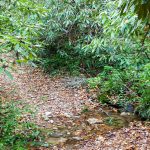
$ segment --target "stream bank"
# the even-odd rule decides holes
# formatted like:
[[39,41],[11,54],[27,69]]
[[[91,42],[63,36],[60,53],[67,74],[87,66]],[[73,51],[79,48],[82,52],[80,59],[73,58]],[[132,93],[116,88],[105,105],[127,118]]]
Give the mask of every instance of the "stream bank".
[[145,125],[145,122],[141,122],[137,117],[131,114],[120,114],[117,110],[110,107],[105,107],[101,105],[95,100],[91,99],[92,96],[91,93],[87,93],[87,89],[83,86],[80,85],[86,80],[82,77],[59,77],[51,78],[40,69],[26,66],[18,66],[14,72],[12,72],[15,80],[9,80],[5,75],[0,77],[0,85],[2,88],[0,92],[2,99],[8,99],[12,101],[20,101],[21,105],[17,107],[22,108],[28,106],[32,111],[32,113],[23,114],[23,119],[30,121],[37,125],[39,129],[45,138],[45,146],[36,148],[30,146],[29,149],[34,149],[75,150],[97,150],[102,149],[111,150],[132,148],[141,150],[150,149],[149,144],[150,140],[149,129],[149,124]]

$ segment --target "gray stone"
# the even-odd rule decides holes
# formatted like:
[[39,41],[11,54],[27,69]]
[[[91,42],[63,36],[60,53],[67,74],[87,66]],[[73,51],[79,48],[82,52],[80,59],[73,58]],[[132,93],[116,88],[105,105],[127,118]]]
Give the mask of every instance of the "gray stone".
[[55,132],[51,133],[48,135],[51,137],[57,138],[62,137],[65,135],[63,133]]
[[122,116],[127,116],[132,115],[128,112],[123,112],[119,115]]
[[103,123],[103,120],[101,119],[94,118],[90,118],[86,121],[90,124],[98,124]]
[[52,113],[50,112],[45,112],[45,116],[50,117],[52,116]]
[[45,112],[45,115],[44,113],[43,117],[45,121],[49,121],[49,117],[50,119],[52,117],[52,113],[50,112]]
[[83,139],[80,137],[72,137],[73,140],[76,140],[79,141]]
[[61,137],[62,138],[58,138],[51,137],[47,139],[47,143],[55,145],[61,144],[65,143],[68,139]]
[[52,124],[55,122],[52,120],[47,121]]

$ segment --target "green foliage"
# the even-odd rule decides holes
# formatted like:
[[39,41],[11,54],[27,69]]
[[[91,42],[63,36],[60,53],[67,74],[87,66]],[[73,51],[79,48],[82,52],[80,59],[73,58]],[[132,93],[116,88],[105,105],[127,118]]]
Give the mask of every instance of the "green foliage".
[[[0,0],[0,52],[0,67],[4,68],[5,69],[11,66],[11,64],[10,60],[5,59],[7,53],[13,53],[19,63],[22,62],[32,61],[32,60],[36,59],[36,50],[40,48],[42,44],[38,39],[39,31],[43,26],[40,20],[42,16],[46,15],[46,9],[45,9],[43,4],[41,2],[41,4],[36,0],[31,0],[33,1],[27,0]],[[9,76],[10,76],[7,70],[5,73]]]
[[150,17],[150,1],[148,0],[129,0],[131,1],[127,0],[120,0],[120,4],[122,4],[122,12],[120,13],[127,13],[130,8],[132,8],[132,9],[136,14],[137,12],[138,17],[141,19],[148,19],[149,21]]
[[24,150],[28,149],[27,147],[31,145],[35,145],[40,139],[40,132],[37,127],[29,122],[21,121],[22,119],[21,113],[23,113],[23,111],[19,110],[16,105],[11,103],[7,104],[8,103],[4,104],[0,103],[0,150],[8,149],[19,150]]
[[[47,51],[49,52],[47,56],[46,57],[50,59],[56,54],[57,58],[63,58],[65,62],[66,61],[74,59],[78,62],[77,70],[84,66],[84,69],[89,68],[85,70],[89,70],[92,68],[93,64],[95,65],[96,60],[91,60],[93,56],[93,55],[86,54],[82,49],[82,48],[86,44],[90,43],[93,38],[101,35],[101,26],[96,20],[100,12],[100,11],[105,4],[103,1],[99,1],[97,0],[93,2],[88,0],[82,1],[65,1],[63,2],[59,0],[55,0],[57,1],[49,1],[49,5],[46,6],[50,9],[48,16],[47,16],[43,19],[43,23],[48,27],[45,28],[47,29],[42,31],[41,38],[46,45],[44,52],[44,55]],[[75,67],[72,68],[72,62],[70,68],[75,69],[73,68]],[[97,63],[98,68],[99,67],[99,63]],[[63,69],[63,65],[62,63],[62,67]]]
[[[100,99],[103,101],[107,100],[120,105],[123,106],[131,102],[137,106],[136,110],[142,117],[149,118],[149,107],[150,103],[149,98],[149,80],[150,40],[150,28],[149,21],[150,15],[149,6],[150,2],[147,0],[133,0],[129,1],[125,0],[116,1],[108,0],[70,0],[66,1],[58,0],[44,0],[39,2],[38,0],[5,0],[0,2],[0,27],[0,54],[12,52],[20,55],[17,62],[35,62],[41,66],[48,72],[55,74],[61,71],[68,71],[76,74],[81,71],[89,76],[95,77],[89,81],[92,87],[96,87],[99,88],[100,94]],[[11,77],[7,70],[8,63],[3,56],[0,62],[0,73],[4,72]]]
[[100,90],[99,100],[104,103],[109,101],[109,103],[118,105],[124,107],[129,103],[131,103],[137,105],[137,107],[135,110],[138,114],[144,118],[146,118],[150,119],[150,112],[149,114],[150,108],[150,89],[150,77],[149,73],[150,73],[149,63],[145,65],[144,65],[142,69],[137,73],[137,70],[132,70],[135,68],[130,68],[130,67],[123,70],[116,69],[112,67],[106,66],[105,65],[104,71],[97,76],[97,77],[89,79],[89,84],[90,84],[92,88],[98,87]]
[[139,87],[140,85],[140,89],[139,93],[140,92],[142,96],[141,105],[138,106],[137,110],[142,117],[150,119],[150,63],[146,64],[148,65],[145,65],[141,73],[140,78]]
[[79,63],[80,63],[78,59],[76,58],[74,58],[70,55],[72,54],[68,54],[65,52],[61,51],[59,54],[59,52],[56,54],[50,57],[40,58],[38,61],[39,64],[40,62],[40,66],[48,73],[52,75],[65,74],[67,72],[71,74],[72,75],[79,75]]
[[[56,1],[49,1],[49,5],[47,6],[50,10],[48,15],[43,19],[43,23],[47,26],[45,30],[42,31],[41,38],[46,45],[44,52],[45,53],[49,52],[46,57],[50,59],[52,55],[64,54],[64,59],[68,60],[69,59],[65,56],[66,52],[70,57],[78,59],[80,63],[78,67],[83,67],[89,74],[89,70],[98,70],[102,69],[104,65],[124,65],[129,65],[132,56],[130,55],[134,50],[141,52],[141,45],[140,41],[145,33],[144,29],[147,22],[142,22],[138,19],[137,15],[131,12],[125,16],[121,17],[118,15],[120,11],[117,9],[119,5],[117,1],[90,1],[86,0],[82,1],[63,1],[58,0]],[[145,49],[150,46],[148,43],[145,43],[144,48]],[[145,53],[141,55],[146,55]]]

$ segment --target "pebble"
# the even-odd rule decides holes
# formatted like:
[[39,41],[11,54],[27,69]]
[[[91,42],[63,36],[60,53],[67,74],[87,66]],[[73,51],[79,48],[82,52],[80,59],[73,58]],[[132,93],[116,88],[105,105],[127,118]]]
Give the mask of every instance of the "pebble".
[[67,132],[67,135],[71,135],[71,133],[69,132]]
[[49,117],[50,119],[52,117],[52,113],[50,112],[45,112],[45,115],[44,113],[43,117],[45,121],[49,121]]
[[56,138],[63,137],[65,135],[63,133],[55,132],[54,133],[50,133],[49,136],[52,137]]
[[52,124],[55,122],[52,120],[47,121]]
[[122,116],[127,116],[132,115],[128,112],[123,112],[119,115]]
[[64,113],[64,116],[68,118],[70,118],[72,115],[68,113]]
[[73,140],[76,140],[79,141],[83,139],[80,137],[72,137]]
[[49,117],[50,116],[53,114],[50,112],[45,112],[45,115]]
[[53,130],[58,130],[58,128],[57,127],[53,127]]
[[49,118],[45,116],[43,117],[45,121],[49,121]]
[[92,125],[93,124],[98,124],[103,123],[103,120],[101,119],[93,118],[89,118],[87,121],[88,123]]

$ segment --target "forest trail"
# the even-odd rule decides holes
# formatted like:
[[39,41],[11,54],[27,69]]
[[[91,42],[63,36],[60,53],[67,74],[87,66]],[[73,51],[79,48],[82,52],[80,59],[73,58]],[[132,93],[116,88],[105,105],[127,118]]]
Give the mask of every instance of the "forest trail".
[[[95,96],[91,95],[87,90],[87,87],[82,85],[86,80],[82,77],[59,77],[51,78],[47,75],[42,72],[42,70],[26,66],[18,66],[16,71],[12,73],[14,80],[10,80],[4,75],[0,77],[0,96],[4,100],[9,100],[21,102],[18,107],[22,108],[27,107],[32,110],[33,113],[27,113],[23,114],[23,121],[29,121],[34,122],[43,132],[45,134],[46,142],[51,145],[49,148],[43,147],[37,149],[52,150],[150,150],[150,137],[149,130],[150,125],[147,121],[147,124],[137,120],[132,116],[126,118],[119,115],[115,110],[108,108],[103,108],[99,103],[94,100]],[[117,125],[113,126],[108,124],[108,119],[113,118],[117,118]]]

